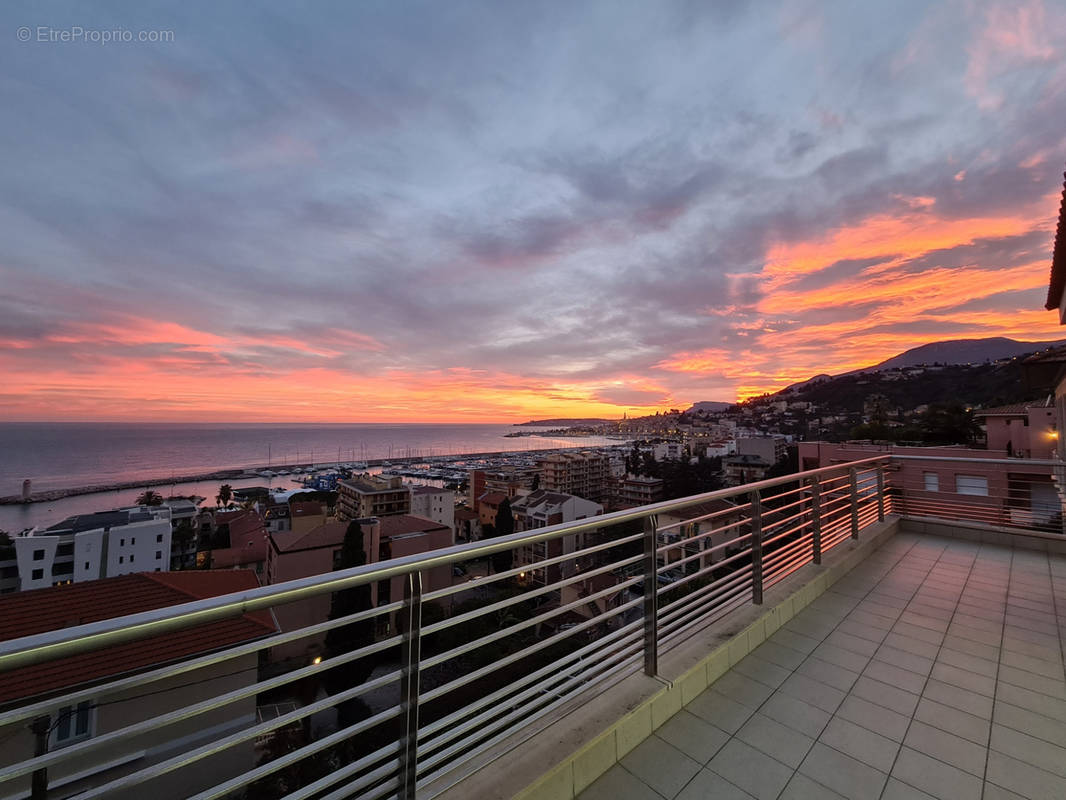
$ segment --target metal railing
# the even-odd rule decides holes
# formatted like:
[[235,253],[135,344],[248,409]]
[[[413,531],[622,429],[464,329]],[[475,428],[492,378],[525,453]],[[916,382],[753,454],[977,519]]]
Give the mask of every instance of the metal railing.
[[[25,700],[0,711],[0,741],[24,742],[14,763],[0,762],[0,797],[128,797],[265,798],[414,797],[427,783],[462,773],[464,765],[505,739],[532,735],[550,723],[552,713],[603,691],[634,672],[656,675],[660,654],[743,604],[762,602],[765,590],[891,513],[941,514],[947,506],[933,503],[911,486],[899,459],[885,455],[502,537],[0,643],[0,680],[50,662],[264,610],[308,609],[309,624],[47,698]],[[57,748],[31,732],[50,729],[81,702],[94,709],[96,728],[90,737]],[[379,603],[333,620],[310,610],[314,601],[365,586],[378,587]],[[255,715],[256,707],[270,705],[272,713]]]

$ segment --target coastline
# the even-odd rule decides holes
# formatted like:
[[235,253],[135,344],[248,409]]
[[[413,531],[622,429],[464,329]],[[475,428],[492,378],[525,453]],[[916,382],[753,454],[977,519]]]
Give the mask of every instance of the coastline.
[[[142,479],[135,481],[124,481],[45,490],[31,493],[26,499],[20,495],[0,496],[0,506],[23,506],[78,496],[201,481],[228,480],[256,477],[258,471],[277,468],[278,465],[263,465],[243,468],[230,468],[186,475]],[[470,459],[509,457],[525,455],[534,456],[549,453],[565,451],[574,448],[544,448],[532,450],[490,451],[438,456],[433,459],[455,463]],[[369,459],[364,462],[368,468],[379,467],[387,463],[391,465],[404,465],[426,462],[426,457],[411,456],[388,459]],[[309,463],[287,465],[286,469],[303,469],[330,470],[348,462]],[[593,445],[597,449],[606,445]]]

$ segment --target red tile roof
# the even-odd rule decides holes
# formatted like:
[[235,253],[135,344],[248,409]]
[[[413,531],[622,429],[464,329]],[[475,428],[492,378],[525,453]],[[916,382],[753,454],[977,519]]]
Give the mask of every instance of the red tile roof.
[[445,525],[425,518],[412,515],[401,514],[383,517],[379,518],[380,528],[380,533],[382,540],[392,537],[413,533],[434,531],[449,528]]
[[322,524],[303,534],[291,531],[275,532],[270,535],[278,552],[289,552],[326,547],[337,547],[342,545],[349,523],[345,521],[335,521]]
[[304,501],[290,503],[290,511],[292,517],[318,516],[325,514],[322,502]]
[[[168,573],[140,573],[0,596],[0,642],[8,640],[251,589],[260,586],[254,571],[188,571]],[[264,611],[211,623],[6,672],[0,679],[0,704],[47,695],[192,657],[263,637],[277,631],[272,615]]]

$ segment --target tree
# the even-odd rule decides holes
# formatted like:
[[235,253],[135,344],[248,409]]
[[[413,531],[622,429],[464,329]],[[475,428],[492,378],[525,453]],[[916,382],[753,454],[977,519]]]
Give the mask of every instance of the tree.
[[137,497],[136,502],[138,505],[153,506],[160,506],[163,502],[163,498],[161,495],[154,491],[147,489]]
[[[328,658],[342,655],[372,642],[374,635],[374,621],[372,617],[331,629],[326,636],[325,645]],[[331,695],[365,682],[373,670],[376,661],[371,657],[364,657],[330,669],[325,674],[325,687]],[[370,583],[335,592],[332,597],[330,620],[340,619],[373,608]],[[339,570],[362,566],[367,563],[363,532],[358,520],[353,520],[347,527],[340,554],[335,560],[334,569]],[[345,700],[338,705],[338,718],[340,726],[347,727],[359,719],[360,703]]]
[[981,432],[971,410],[957,404],[932,404],[922,416],[919,424],[924,442],[931,444],[971,444],[977,439]]
[[532,481],[532,491],[537,491],[540,486],[540,472],[534,474]]
[[[498,538],[514,533],[515,525],[513,513],[508,498],[504,498],[498,506],[494,528],[494,536]],[[509,549],[492,555],[493,570],[497,573],[504,572],[512,568],[513,558],[513,551]]]
[[228,484],[222,484],[216,497],[216,501],[220,507],[228,506],[233,496],[232,487]]

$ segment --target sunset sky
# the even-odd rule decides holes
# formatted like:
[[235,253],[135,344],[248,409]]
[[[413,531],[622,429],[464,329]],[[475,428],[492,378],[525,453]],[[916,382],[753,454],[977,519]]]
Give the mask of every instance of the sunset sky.
[[[994,336],[1039,340],[1066,338],[1055,313],[1042,310],[1066,152],[1066,10],[1062,2],[616,2],[395,2],[263,3],[119,3],[89,11],[80,3],[7,2],[0,6],[0,159],[0,420],[511,421],[539,416],[622,416],[709,400],[731,400],[874,363],[927,341]],[[133,42],[49,41],[75,28],[131,33]],[[171,42],[136,42],[140,31],[169,31]]]

